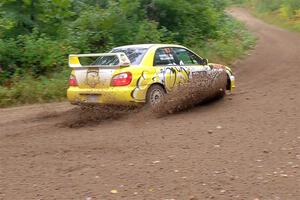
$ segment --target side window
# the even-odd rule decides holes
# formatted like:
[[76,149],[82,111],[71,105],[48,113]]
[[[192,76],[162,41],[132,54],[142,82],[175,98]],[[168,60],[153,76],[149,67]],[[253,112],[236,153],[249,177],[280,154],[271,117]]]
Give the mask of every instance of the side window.
[[187,50],[182,48],[174,48],[174,51],[176,55],[180,65],[202,65],[202,61],[198,56]]
[[203,60],[193,53],[189,51],[188,52],[190,57],[196,65],[203,65]]
[[172,48],[160,48],[158,49],[157,49],[155,54],[154,61],[154,66],[169,65],[176,65],[176,61],[174,56],[173,53]]

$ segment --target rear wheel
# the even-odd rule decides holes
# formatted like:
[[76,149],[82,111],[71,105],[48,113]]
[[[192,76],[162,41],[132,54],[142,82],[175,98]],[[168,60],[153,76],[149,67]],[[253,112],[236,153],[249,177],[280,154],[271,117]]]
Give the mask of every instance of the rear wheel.
[[148,105],[152,108],[153,108],[158,104],[162,102],[166,94],[166,93],[163,87],[159,85],[152,85],[148,90],[146,100]]

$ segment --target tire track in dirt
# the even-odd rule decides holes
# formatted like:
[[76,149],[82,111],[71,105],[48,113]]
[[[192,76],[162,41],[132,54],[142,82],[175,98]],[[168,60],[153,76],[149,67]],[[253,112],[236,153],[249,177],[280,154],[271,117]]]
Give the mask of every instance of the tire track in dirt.
[[[144,114],[136,113],[116,119],[105,120],[96,125],[76,129],[56,126],[65,120],[66,112],[69,116],[75,108],[66,103],[27,106],[0,110],[0,199],[128,199],[132,200],[139,199],[161,200],[166,199],[186,200],[205,199],[271,199],[295,200],[300,198],[300,100],[299,96],[300,86],[300,36],[267,24],[253,17],[245,9],[235,8],[230,11],[237,18],[246,22],[248,26],[259,38],[257,47],[250,56],[234,64],[237,78],[238,88],[232,95],[228,95],[222,100],[200,106],[188,111],[160,118],[155,118]],[[117,195],[109,193],[113,189],[118,191]]]

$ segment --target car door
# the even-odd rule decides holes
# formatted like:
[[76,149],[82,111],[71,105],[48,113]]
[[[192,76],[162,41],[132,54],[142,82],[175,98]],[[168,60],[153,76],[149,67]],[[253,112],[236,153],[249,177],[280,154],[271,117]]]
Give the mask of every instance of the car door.
[[194,75],[195,76],[202,73],[207,73],[207,72],[212,69],[204,62],[204,59],[200,58],[200,57],[189,50],[184,48],[176,47],[175,48],[174,46],[173,51],[175,55],[177,61],[178,59],[179,66],[187,68],[190,72],[189,79],[192,79]]
[[172,47],[164,47],[162,48],[158,48],[156,51],[154,58],[154,62],[153,66],[155,67],[156,72],[156,76],[154,77],[154,81],[160,83],[164,85],[167,92],[171,91],[176,85],[186,82],[189,80],[190,72],[190,68],[186,66],[182,65],[180,65],[179,61]]

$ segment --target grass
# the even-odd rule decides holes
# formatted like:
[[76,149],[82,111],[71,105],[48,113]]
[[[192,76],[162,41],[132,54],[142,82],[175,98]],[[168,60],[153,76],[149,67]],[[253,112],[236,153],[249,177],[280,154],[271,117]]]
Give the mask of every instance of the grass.
[[208,58],[212,62],[230,65],[239,58],[243,57],[249,50],[254,48],[256,44],[256,37],[249,32],[244,24],[233,19],[229,19],[227,23],[231,23],[229,24],[230,30],[224,31],[224,33],[228,33],[220,38],[222,39],[207,41],[204,45],[193,48],[197,53],[203,57]]
[[207,44],[200,49],[197,50],[202,57],[208,58],[210,62],[211,62],[230,65],[231,64],[236,60],[244,56],[248,50],[254,48],[254,47],[256,43],[256,38],[252,35],[246,31],[242,33],[241,33],[240,37],[234,38],[228,38],[225,40],[212,41],[207,43]]
[[255,16],[270,24],[272,24],[280,27],[291,31],[294,32],[300,32],[300,19],[296,20],[289,20],[281,17],[278,13],[279,12],[263,13],[259,13],[257,12],[253,9],[251,9],[251,10],[254,15]]
[[43,77],[35,78],[29,75],[21,77],[15,76],[12,80],[12,85],[9,87],[0,86],[0,107],[6,107],[16,105],[29,104],[46,102],[61,101],[65,99],[67,86],[68,82],[68,77],[69,75],[67,71],[63,71],[63,72],[52,74],[51,77]]
[[299,17],[294,19],[288,19],[281,16],[279,10],[271,12],[259,12],[254,6],[249,4],[250,3],[238,3],[240,4],[236,4],[232,5],[235,6],[242,7],[247,9],[256,17],[270,24],[272,24],[287,30],[294,32],[300,32],[300,19]]

